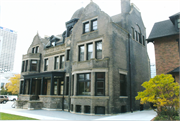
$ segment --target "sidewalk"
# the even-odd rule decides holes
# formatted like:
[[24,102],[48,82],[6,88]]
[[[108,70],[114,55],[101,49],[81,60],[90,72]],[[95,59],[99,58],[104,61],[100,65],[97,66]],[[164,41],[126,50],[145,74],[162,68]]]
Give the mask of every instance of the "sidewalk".
[[149,121],[155,117],[157,113],[152,110],[136,111],[132,113],[128,112],[128,113],[119,114],[110,116],[104,115],[99,116],[95,115],[92,116],[88,115],[78,114],[74,114],[69,112],[63,111],[55,111],[39,110],[35,110],[19,109],[11,108],[11,102],[6,103],[8,104],[0,104],[1,107],[0,112],[1,112],[18,115],[22,116],[29,117],[41,120],[120,120],[139,121]]

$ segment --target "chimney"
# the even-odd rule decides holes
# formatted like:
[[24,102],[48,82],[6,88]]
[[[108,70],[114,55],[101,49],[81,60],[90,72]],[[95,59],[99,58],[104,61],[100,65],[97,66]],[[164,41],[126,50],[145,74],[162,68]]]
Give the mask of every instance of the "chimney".
[[121,0],[121,13],[126,14],[130,12],[131,8],[130,4],[130,0]]

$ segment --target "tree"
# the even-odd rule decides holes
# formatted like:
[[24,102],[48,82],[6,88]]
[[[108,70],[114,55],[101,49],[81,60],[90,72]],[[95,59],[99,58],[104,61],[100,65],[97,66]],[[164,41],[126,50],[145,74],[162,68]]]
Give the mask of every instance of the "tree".
[[160,75],[158,75],[153,78],[152,78],[148,81],[144,82],[142,85],[145,89],[144,91],[140,92],[138,92],[138,96],[134,97],[137,99],[135,100],[140,100],[141,104],[144,104],[148,102],[153,103],[157,108],[158,109],[153,109],[158,113],[156,114],[161,115],[162,110],[167,115],[170,120],[174,119],[174,114],[178,112],[177,111],[179,106],[179,91],[180,87],[178,83],[173,81],[175,80],[174,79],[171,74],[165,74],[167,75],[162,74]]
[[10,81],[10,82],[6,84],[7,91],[12,93],[13,94],[18,94],[19,92],[20,78],[20,74],[15,74],[13,78],[12,76],[8,81]]

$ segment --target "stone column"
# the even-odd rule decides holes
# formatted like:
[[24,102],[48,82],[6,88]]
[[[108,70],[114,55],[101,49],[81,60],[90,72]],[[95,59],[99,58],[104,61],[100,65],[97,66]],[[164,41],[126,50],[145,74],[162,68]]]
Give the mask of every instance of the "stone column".
[[84,109],[84,105],[81,105],[81,113],[83,113],[84,115],[85,110]]
[[108,72],[105,72],[105,96],[108,96],[109,95],[108,91],[109,93],[109,85]]
[[84,47],[84,61],[88,60],[87,59],[87,44],[85,42]]
[[33,94],[32,93],[32,78],[30,78],[30,84],[29,95]]
[[23,94],[25,94],[25,84],[26,80],[24,78],[23,89]]
[[28,64],[27,71],[30,71],[31,70],[30,65],[31,67],[31,60],[28,60]]
[[95,72],[91,72],[91,96],[95,96]]
[[42,76],[41,81],[41,90],[40,94],[43,95],[43,87],[44,89],[43,85],[44,79]]
[[50,95],[54,95],[54,76],[52,74],[51,79],[51,86],[50,91]]
[[74,96],[76,96],[77,92],[77,74],[74,74]]
[[94,40],[93,42],[93,58],[95,58],[95,51],[96,47],[95,49],[96,46]]

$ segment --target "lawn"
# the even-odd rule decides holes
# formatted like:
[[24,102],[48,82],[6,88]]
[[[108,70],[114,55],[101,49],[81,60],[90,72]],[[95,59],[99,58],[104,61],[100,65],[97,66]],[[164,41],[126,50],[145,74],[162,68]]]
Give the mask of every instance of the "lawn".
[[16,115],[4,113],[0,112],[0,120],[37,120],[39,119],[30,118]]

